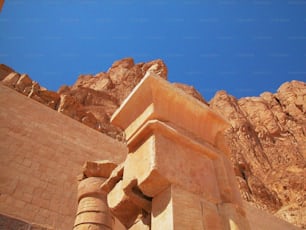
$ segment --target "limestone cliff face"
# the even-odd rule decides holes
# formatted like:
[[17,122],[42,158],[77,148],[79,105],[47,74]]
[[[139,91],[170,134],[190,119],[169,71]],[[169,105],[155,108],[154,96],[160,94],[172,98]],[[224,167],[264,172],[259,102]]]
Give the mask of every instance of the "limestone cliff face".
[[306,173],[306,115],[306,84],[302,82],[292,81],[283,84],[275,94],[266,92],[257,97],[250,97],[237,99],[223,91],[217,92],[215,96],[210,102],[210,107],[217,112],[221,114],[231,123],[232,127],[227,133],[227,140],[231,150],[232,161],[236,174],[242,197],[256,206],[260,208],[265,209],[286,220],[301,227],[306,227],[305,177]]
[[[305,189],[306,161],[306,86],[305,82],[291,81],[283,84],[275,94],[266,92],[257,97],[250,97],[237,99],[223,91],[218,91],[214,97],[208,104],[203,98],[193,87],[176,83],[174,85],[206,104],[215,111],[223,116],[231,123],[232,127],[225,135],[231,150],[231,158],[236,174],[238,183],[243,199],[284,219],[298,226],[306,228],[306,204]],[[121,130],[109,123],[110,117],[141,79],[147,74],[152,74],[167,79],[167,68],[161,60],[135,64],[132,58],[127,58],[115,62],[107,72],[102,72],[95,75],[87,74],[79,77],[73,86],[63,86],[56,92],[49,91],[42,87],[36,82],[31,80],[27,74],[21,75],[5,65],[0,65],[0,82],[44,104],[114,138],[124,141],[124,136]]]

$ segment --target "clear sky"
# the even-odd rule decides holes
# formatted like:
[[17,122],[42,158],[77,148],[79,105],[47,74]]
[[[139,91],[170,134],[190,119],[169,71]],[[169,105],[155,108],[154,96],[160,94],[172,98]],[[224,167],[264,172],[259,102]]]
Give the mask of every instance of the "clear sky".
[[63,84],[71,85],[80,74],[90,73],[94,74],[108,69],[114,61],[126,57],[133,57],[136,62],[144,62],[159,58],[164,60],[168,67],[170,81],[191,84],[208,100],[219,90],[223,89],[237,97],[256,96],[265,91],[275,92],[282,82],[294,80],[306,81],[306,0],[249,0],[241,1],[229,0],[125,1],[83,0],[6,0],[0,15],[0,62],[10,66],[19,72],[29,74],[31,78],[51,90],[56,90]]

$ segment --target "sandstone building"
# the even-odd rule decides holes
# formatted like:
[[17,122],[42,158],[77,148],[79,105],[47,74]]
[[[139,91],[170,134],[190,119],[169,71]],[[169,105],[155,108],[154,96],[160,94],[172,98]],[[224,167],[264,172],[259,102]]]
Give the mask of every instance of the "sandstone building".
[[[305,171],[305,83],[293,82],[284,84],[276,94],[266,93],[259,98],[248,98],[237,100],[224,92],[219,92],[208,104],[194,88],[179,84],[171,84],[166,81],[167,69],[162,61],[135,64],[131,58],[115,62],[109,70],[95,75],[82,75],[72,87],[64,86],[57,92],[48,91],[25,75],[21,75],[7,66],[0,65],[0,101],[1,147],[0,158],[2,162],[0,170],[0,227],[7,229],[25,228],[32,229],[96,229],[299,229],[265,212],[273,213],[301,227],[305,227],[303,188]],[[282,145],[276,156],[271,153]]]

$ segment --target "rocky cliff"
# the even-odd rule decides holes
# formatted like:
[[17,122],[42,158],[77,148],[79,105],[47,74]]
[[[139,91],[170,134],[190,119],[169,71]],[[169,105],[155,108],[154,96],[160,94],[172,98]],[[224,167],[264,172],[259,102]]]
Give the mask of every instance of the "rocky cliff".
[[[238,183],[243,199],[262,209],[266,210],[281,218],[298,226],[306,228],[306,203],[305,199],[306,151],[306,86],[304,82],[293,81],[282,84],[276,93],[265,92],[258,97],[250,97],[237,99],[223,91],[217,92],[214,98],[208,103],[203,98],[193,87],[177,83],[174,85],[211,107],[215,111],[221,114],[231,123],[232,127],[226,132],[226,137],[231,150],[231,158],[236,174]],[[6,65],[0,65],[0,80],[4,85],[13,88],[21,93],[77,120],[88,126],[119,140],[124,142],[124,136],[121,130],[109,123],[110,117],[141,79],[147,74],[152,74],[167,79],[167,68],[161,60],[135,64],[132,58],[127,58],[115,62],[107,72],[103,72],[93,75],[89,74],[80,76],[73,86],[63,86],[56,92],[49,91],[30,79],[28,75],[18,73]]]
[[212,109],[226,117],[233,127],[227,133],[227,140],[231,150],[232,161],[236,174],[238,183],[243,199],[252,203],[259,208],[267,210],[279,217],[298,226],[306,228],[306,203],[305,199],[306,151],[306,84],[302,82],[294,81],[284,83],[275,94],[266,92],[257,97],[250,97],[237,99],[223,91],[217,92],[214,98],[209,103]]

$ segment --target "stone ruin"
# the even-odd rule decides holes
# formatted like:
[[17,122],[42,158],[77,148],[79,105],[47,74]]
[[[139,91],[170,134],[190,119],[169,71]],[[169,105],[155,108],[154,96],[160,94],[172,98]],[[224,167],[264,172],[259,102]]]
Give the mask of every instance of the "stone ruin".
[[109,161],[89,161],[84,164],[83,177],[78,186],[78,208],[73,230],[90,229],[98,230],[103,229],[168,229],[236,229],[247,230],[251,228],[244,209],[229,157],[229,151],[224,140],[224,130],[230,126],[227,121],[204,104],[173,86],[165,80],[151,75],[144,77],[112,117],[111,122],[125,131],[126,139],[129,152],[124,162],[120,164],[116,164]]
[[[181,84],[166,82],[167,68],[161,60],[135,64],[131,57],[114,63],[108,71],[94,75],[81,75],[74,85],[62,87],[57,93],[47,90],[25,74],[20,74],[7,66],[0,64],[0,129],[1,162],[0,173],[0,229],[17,229],[21,226],[26,229],[71,229],[74,224],[76,229],[111,229],[146,229],[155,228],[168,229],[180,227],[184,229],[243,229],[262,230],[296,229],[306,227],[305,205],[303,176],[305,172],[305,83],[296,81],[284,83],[275,94],[266,92],[257,97],[252,97],[237,99],[223,91],[218,92],[210,102],[206,102],[194,88]],[[86,161],[78,196],[75,176],[80,173],[80,166]],[[294,226],[275,217],[280,217],[298,226]],[[241,193],[237,193],[236,182]],[[75,218],[77,202],[79,207]],[[108,123],[112,115],[112,124]]]

